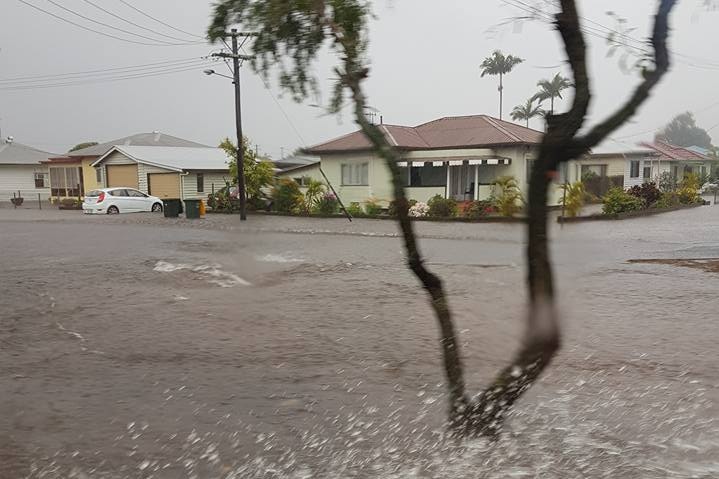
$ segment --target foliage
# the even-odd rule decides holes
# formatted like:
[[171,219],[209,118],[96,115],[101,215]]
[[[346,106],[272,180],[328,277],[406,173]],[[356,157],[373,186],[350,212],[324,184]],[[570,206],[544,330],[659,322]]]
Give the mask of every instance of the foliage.
[[669,171],[664,171],[659,175],[657,183],[659,190],[664,193],[676,191],[677,187],[677,181],[675,177]]
[[93,141],[89,141],[91,142],[86,142],[80,143],[72,147],[69,151],[69,153],[93,146],[97,145],[100,143]]
[[317,208],[322,196],[326,191],[325,185],[321,181],[313,179],[309,179],[305,193],[304,193],[302,209],[308,214]]
[[427,204],[429,208],[428,215],[432,217],[438,217],[447,218],[456,216],[458,209],[456,200],[451,198],[447,199],[440,195],[436,195],[430,199]]
[[363,210],[359,202],[351,202],[349,206],[347,208],[347,212],[350,216],[355,217],[360,217],[364,215],[364,214]]
[[678,192],[674,191],[662,192],[660,199],[655,203],[655,207],[661,209],[675,207],[680,205],[681,201]]
[[569,217],[575,217],[579,215],[585,203],[585,199],[586,191],[584,183],[580,181],[570,184],[564,184],[560,186],[564,191],[562,198],[561,197],[560,202],[564,207],[564,214]]
[[[394,217],[398,216],[397,215],[397,204],[395,200],[394,200],[389,203],[388,211],[388,215]],[[409,208],[417,204],[417,200],[412,199],[408,201],[408,204]]]
[[632,195],[642,200],[645,208],[652,207],[661,198],[662,192],[656,185],[654,182],[650,182],[640,185],[636,185],[630,188],[627,192]]
[[409,208],[409,217],[424,217],[428,216],[429,212],[429,207],[427,203],[421,202],[417,202]]
[[509,217],[513,216],[521,211],[522,196],[516,179],[511,176],[504,176],[496,179],[493,190],[492,197],[493,202],[497,210],[502,216]]
[[685,175],[679,185],[678,193],[679,199],[682,204],[692,204],[700,202],[701,200],[699,193],[700,185],[701,187],[699,177],[694,173]]
[[224,187],[208,195],[207,204],[213,211],[226,212],[231,212],[235,210],[238,205],[236,201],[231,198],[228,187]]
[[546,113],[541,107],[541,101],[535,107],[534,103],[536,99],[533,97],[527,100],[525,104],[515,106],[510,115],[514,121],[526,121],[526,126],[529,127],[529,122],[533,117],[542,116]]
[[476,219],[488,216],[497,212],[493,201],[489,200],[480,200],[478,201],[473,201],[465,208],[464,212],[464,216],[471,219]]
[[603,214],[610,215],[616,214],[640,210],[644,208],[644,204],[643,200],[626,192],[621,188],[611,188],[603,199]]
[[383,211],[382,207],[379,203],[377,199],[373,198],[369,198],[365,204],[365,211],[367,215],[372,216],[376,216],[380,215]]
[[[245,186],[246,195],[249,200],[264,197],[263,189],[271,186],[274,180],[274,167],[271,162],[264,160],[258,161],[254,150],[248,147],[250,143],[248,139],[243,138]],[[235,144],[230,139],[226,138],[218,146],[224,150],[230,159],[228,163],[233,184],[237,184],[237,149]]]
[[550,80],[544,79],[539,81],[537,84],[540,90],[532,97],[533,100],[537,100],[541,103],[543,101],[549,99],[551,103],[550,114],[554,114],[554,99],[557,97],[562,99],[562,91],[573,86],[572,82],[567,78],[563,77],[559,72]]
[[339,209],[339,203],[334,193],[330,192],[325,192],[321,197],[318,202],[315,211],[322,214],[329,215],[338,213]]
[[512,71],[514,67],[523,62],[524,60],[518,57],[511,55],[505,55],[499,50],[495,50],[490,57],[485,58],[485,59],[480,66],[481,70],[481,77],[488,75],[492,76],[508,74]]
[[304,203],[304,197],[300,190],[298,183],[291,179],[285,178],[279,180],[275,185],[272,192],[273,206],[276,211],[287,213],[296,212],[303,209]]
[[697,126],[694,116],[691,112],[686,112],[676,116],[667,126],[656,134],[655,139],[666,142],[676,146],[687,147],[696,146],[707,149],[712,149],[712,140],[707,131]]

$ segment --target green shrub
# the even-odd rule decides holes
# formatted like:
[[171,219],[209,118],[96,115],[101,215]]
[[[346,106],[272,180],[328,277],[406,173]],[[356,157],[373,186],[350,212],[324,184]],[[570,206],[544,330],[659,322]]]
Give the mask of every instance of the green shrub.
[[473,201],[465,208],[464,212],[464,216],[471,219],[475,219],[488,216],[497,212],[494,203],[490,200],[481,200],[479,201]]
[[632,195],[640,199],[644,202],[645,207],[653,207],[663,194],[653,181],[640,185],[636,185],[630,188],[627,192]]
[[351,217],[360,217],[364,215],[361,205],[357,202],[351,202],[349,206],[347,207],[347,211]]
[[674,191],[669,191],[663,193],[658,201],[653,205],[657,208],[669,208],[679,206],[681,203],[678,192]]
[[315,211],[321,214],[329,215],[338,213],[339,209],[339,203],[334,193],[330,192],[325,192],[322,196],[318,201]]
[[511,176],[504,176],[499,178],[495,181],[493,193],[493,202],[498,211],[502,216],[509,217],[513,216],[521,211],[522,196],[516,179]]
[[603,213],[609,215],[622,213],[644,209],[644,201],[632,195],[617,187],[610,189],[603,199]]
[[303,202],[302,209],[308,214],[315,210],[322,196],[326,191],[325,185],[320,181],[313,179],[309,179],[305,193],[303,197]]
[[674,191],[677,189],[677,182],[675,177],[669,172],[665,171],[659,175],[657,184],[659,189],[662,193],[666,193]]
[[574,183],[561,185],[561,189],[565,190],[559,203],[564,206],[564,214],[569,217],[575,217],[579,215],[585,203],[586,193],[585,187],[583,181],[579,181]]
[[383,213],[383,209],[379,202],[374,198],[369,198],[365,204],[365,213],[369,216],[377,216]]
[[444,218],[456,216],[458,209],[456,200],[452,199],[447,199],[440,195],[436,195],[430,199],[427,204],[429,208],[428,215],[432,217],[440,217]]
[[274,209],[279,212],[290,213],[294,213],[300,211],[304,205],[304,197],[300,190],[298,183],[291,179],[284,178],[286,179],[280,179],[273,189],[272,194]]

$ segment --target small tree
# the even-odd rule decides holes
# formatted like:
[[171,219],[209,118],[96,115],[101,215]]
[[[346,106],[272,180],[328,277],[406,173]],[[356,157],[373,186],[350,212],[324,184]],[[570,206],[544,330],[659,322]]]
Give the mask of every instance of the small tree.
[[[265,196],[263,190],[273,184],[274,176],[274,165],[269,161],[257,159],[254,150],[248,147],[250,143],[248,139],[243,138],[244,158],[245,185],[248,202],[251,204],[255,204]],[[224,149],[229,159],[229,169],[233,184],[237,184],[237,148],[229,138],[225,138],[218,147]]]
[[541,107],[541,102],[534,104],[536,100],[533,96],[527,100],[525,104],[515,106],[510,115],[514,121],[526,121],[526,127],[529,128],[529,122],[532,118],[545,115],[545,111]]
[[315,83],[311,74],[311,63],[327,41],[338,54],[342,64],[334,69],[337,81],[331,108],[336,113],[343,105],[345,91],[349,92],[354,108],[355,119],[378,157],[384,159],[391,176],[398,221],[405,247],[408,266],[417,277],[428,295],[440,329],[440,343],[447,382],[450,427],[460,435],[496,434],[500,430],[507,413],[548,366],[559,349],[561,341],[559,316],[555,304],[554,277],[549,253],[547,201],[550,181],[562,163],[581,157],[627,121],[647,99],[669,67],[669,54],[667,48],[668,18],[677,0],[660,0],[651,40],[654,51],[654,64],[643,67],[641,81],[625,103],[606,119],[580,135],[588,112],[591,96],[583,31],[575,0],[560,0],[555,25],[561,36],[574,78],[575,93],[571,107],[565,114],[547,116],[547,129],[530,177],[527,228],[527,284],[529,300],[525,338],[515,356],[477,396],[466,393],[463,365],[454,324],[442,280],[428,269],[420,253],[409,212],[409,203],[405,193],[406,180],[399,166],[401,156],[380,127],[370,122],[365,113],[367,105],[363,84],[369,75],[367,52],[368,40],[369,3],[365,0],[300,1],[258,0],[219,0],[215,7],[213,22],[207,33],[212,40],[223,37],[229,24],[240,22],[245,28],[258,32],[253,53],[258,56],[255,66],[265,74],[274,66],[279,66],[283,86],[299,98],[306,97]]
[[89,141],[91,142],[86,142],[80,143],[76,145],[69,150],[69,153],[93,146],[97,145],[100,143],[93,141]]

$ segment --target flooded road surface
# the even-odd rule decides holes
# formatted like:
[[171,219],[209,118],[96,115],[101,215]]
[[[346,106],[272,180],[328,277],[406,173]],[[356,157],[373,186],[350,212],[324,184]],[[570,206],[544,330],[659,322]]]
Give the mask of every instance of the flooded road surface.
[[[0,478],[376,478],[605,478],[719,478],[719,293],[719,207],[704,207],[629,221],[574,224],[552,230],[565,333],[564,348],[546,375],[520,401],[499,441],[456,443],[443,438],[445,403],[436,326],[425,296],[403,264],[402,248],[394,222],[252,217],[242,226],[235,216],[212,216],[195,224],[153,216],[84,217],[73,212],[0,210]],[[525,304],[522,225],[420,223],[421,246],[432,269],[445,279],[460,334],[468,388],[478,391],[512,355],[521,332]]]

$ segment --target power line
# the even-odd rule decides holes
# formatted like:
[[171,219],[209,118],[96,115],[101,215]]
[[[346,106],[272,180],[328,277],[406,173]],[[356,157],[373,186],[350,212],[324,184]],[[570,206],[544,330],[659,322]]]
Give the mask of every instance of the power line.
[[161,20],[156,18],[145,12],[132,5],[124,0],[118,0],[123,4],[140,14],[158,23],[178,32],[198,38],[205,40],[205,37],[200,36],[180,29],[173,26]]
[[150,70],[154,69],[178,66],[199,61],[201,57],[182,59],[144,64],[102,69],[63,73],[29,76],[6,78],[0,79],[0,85],[11,83],[36,82],[48,81],[58,79],[69,79],[73,77],[94,76],[116,73],[130,72],[140,70]]
[[86,3],[104,12],[109,15],[126,23],[142,30],[147,31],[159,36],[167,38],[184,42],[195,43],[200,43],[193,40],[189,40],[165,34],[157,31],[150,28],[145,27],[114,13],[93,2],[90,0],[82,0]]
[[32,8],[48,15],[62,21],[88,31],[111,38],[129,43],[150,46],[166,46],[162,44],[142,42],[120,37],[91,28],[75,22],[48,11],[28,2],[25,0],[17,0],[20,2]]
[[61,5],[54,0],[45,0],[53,5],[71,14],[88,21],[120,32],[156,42],[160,44],[169,45],[184,45],[189,44],[188,42],[180,43],[173,43],[150,37],[120,28],[91,18]]
[[196,64],[164,69],[160,71],[137,73],[104,78],[85,79],[55,83],[36,85],[25,85],[1,86],[0,91],[15,91],[34,90],[50,88],[106,83],[124,80],[153,77],[176,73],[191,71],[195,71],[202,67],[213,64],[214,62],[206,60]]

